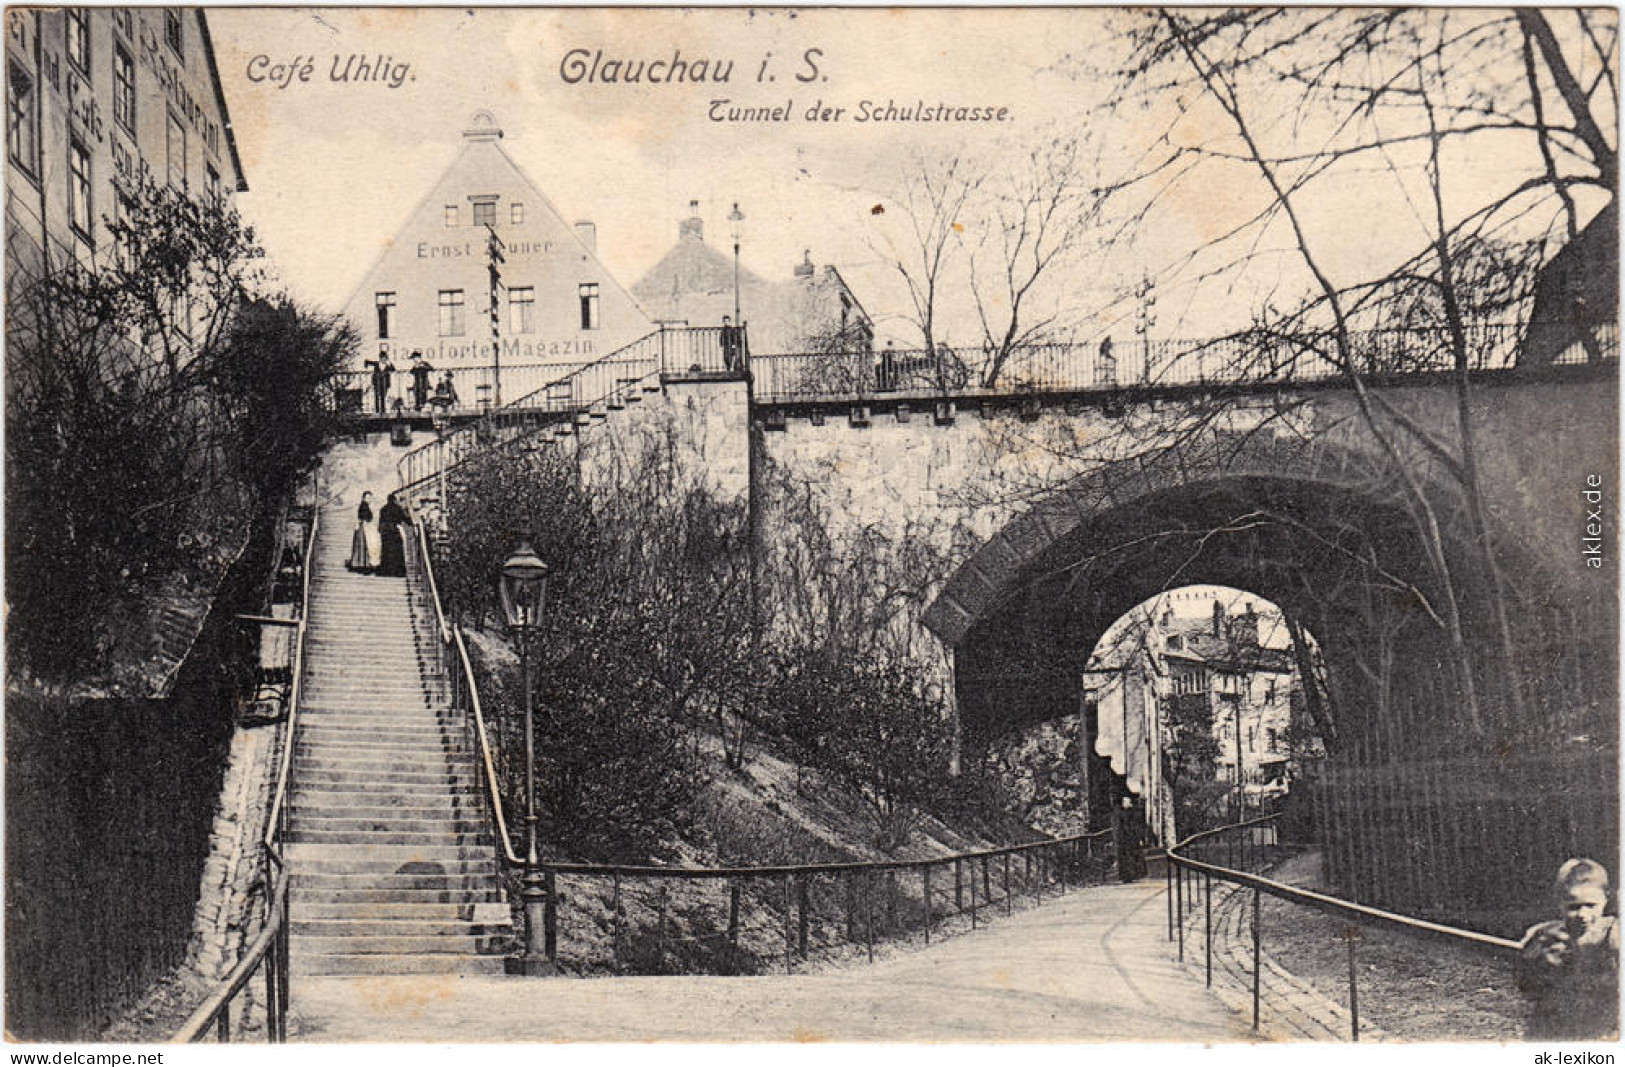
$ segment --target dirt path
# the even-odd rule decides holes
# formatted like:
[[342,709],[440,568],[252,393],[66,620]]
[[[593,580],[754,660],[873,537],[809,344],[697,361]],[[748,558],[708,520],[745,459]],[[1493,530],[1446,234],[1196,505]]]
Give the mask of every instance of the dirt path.
[[672,977],[532,980],[513,978],[373,979],[303,979],[294,987],[291,1037],[295,1041],[452,1042],[513,1041],[1124,1041],[1247,1041],[1248,1024],[1232,1013],[1175,963],[1168,949],[1162,885],[1155,881],[1085,890],[971,933],[881,963],[833,973],[748,978]]

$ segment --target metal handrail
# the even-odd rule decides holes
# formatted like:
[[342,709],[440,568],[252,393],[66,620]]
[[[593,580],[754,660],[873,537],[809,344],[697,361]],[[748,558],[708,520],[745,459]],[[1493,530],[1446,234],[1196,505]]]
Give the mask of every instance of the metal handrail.
[[1219,836],[1274,823],[1280,816],[1276,813],[1192,834],[1166,850],[1166,872],[1169,915],[1169,940],[1178,940],[1180,960],[1184,958],[1185,920],[1196,904],[1195,878],[1187,892],[1186,872],[1205,878],[1204,918],[1207,985],[1212,985],[1212,879],[1219,879],[1253,891],[1252,950],[1253,1030],[1259,1030],[1261,1011],[1261,896],[1265,894],[1338,917],[1350,923],[1341,938],[1347,943],[1351,1041],[1359,1041],[1358,978],[1356,951],[1362,926],[1386,928],[1430,937],[1501,955],[1519,951],[1520,942],[1404,915],[1278,882],[1252,873],[1193,858],[1180,853]]
[[[483,418],[490,419],[505,414],[525,414],[538,398],[545,401],[551,392],[581,376],[583,372],[613,362],[624,361],[626,353],[654,338],[660,337],[665,331],[662,327],[594,360],[584,363],[565,374],[522,396],[487,413]],[[462,436],[479,432],[477,425],[469,425],[449,436],[438,439],[405,453],[397,463],[402,489],[408,488],[436,475],[441,471],[408,481],[406,474],[418,456],[435,449],[445,450],[447,442]]]
[[951,863],[988,859],[1109,838],[1112,830],[1105,830],[988,849],[913,860],[856,861],[819,864],[712,868],[544,862],[543,868],[560,874],[705,880],[745,878],[802,877],[824,874],[850,874],[867,872],[911,870]]
[[1180,855],[1178,851],[1202,839],[1237,829],[1266,824],[1278,819],[1279,815],[1271,815],[1193,835],[1167,850],[1168,857],[1177,865],[1195,872],[1204,873],[1344,918],[1366,923],[1441,937],[1496,950],[1517,950],[1521,944],[1517,941],[1408,916],[1297,887],[1252,874]]
[[[248,950],[228,975],[193,1013],[171,1039],[169,1043],[188,1044],[202,1040],[211,1028],[220,1042],[230,1041],[230,1006],[237,994],[243,990],[269,954],[275,951],[279,958],[273,965],[285,967],[283,960],[288,920],[288,885],[286,877],[277,879],[267,922]],[[273,1042],[285,1041],[285,1018],[272,1020],[268,1032]],[[269,998],[274,1013],[277,1000],[276,993],[271,991]],[[281,988],[285,998],[287,986],[285,981]],[[284,999],[281,1010],[287,1007]]]
[[268,823],[263,842],[268,854],[278,867],[284,866],[279,846],[280,839],[286,828],[286,803],[291,774],[302,696],[308,621],[311,607],[310,588],[314,565],[314,549],[320,522],[320,509],[313,507],[311,527],[307,540],[302,581],[302,597],[301,612],[295,645],[295,658],[290,689],[286,739],[279,766],[278,776]]
[[488,801],[491,809],[494,832],[501,847],[503,863],[511,869],[521,866],[522,862],[515,852],[505,818],[499,786],[476,680],[460,629],[452,625],[446,616],[439,593],[426,531],[421,519],[414,517],[413,524],[417,539],[418,553],[439,632],[442,662],[461,676],[472,720],[471,726],[480,750]]
[[263,929],[230,972],[171,1038],[171,1043],[196,1043],[213,1027],[220,1042],[230,1041],[230,1006],[257,970],[266,966],[267,1039],[274,1043],[285,1042],[290,986],[289,945],[289,886],[285,860],[281,853],[281,839],[286,830],[288,791],[302,699],[308,625],[311,608],[310,588],[315,565],[315,547],[320,525],[320,507],[312,507],[303,560],[300,616],[297,623],[284,743],[265,834],[261,838],[272,888]]

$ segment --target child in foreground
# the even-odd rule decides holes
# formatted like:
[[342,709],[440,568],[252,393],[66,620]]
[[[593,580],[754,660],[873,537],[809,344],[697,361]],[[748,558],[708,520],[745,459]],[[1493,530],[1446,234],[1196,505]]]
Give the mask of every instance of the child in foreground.
[[1613,1038],[1618,1032],[1618,976],[1620,941],[1617,916],[1607,914],[1609,878],[1606,869],[1590,859],[1572,859],[1564,863],[1557,873],[1556,888],[1563,918],[1533,925],[1523,938],[1517,985],[1534,1001],[1524,1037],[1530,1040],[1592,1040]]

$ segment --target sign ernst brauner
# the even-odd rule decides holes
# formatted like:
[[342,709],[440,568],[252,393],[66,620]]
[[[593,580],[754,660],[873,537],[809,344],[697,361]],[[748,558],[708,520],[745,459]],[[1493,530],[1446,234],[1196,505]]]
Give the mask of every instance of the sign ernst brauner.
[[1618,12],[1606,8],[14,8],[7,11],[7,1033],[10,1040],[390,1042],[1539,1042],[1618,1039]]

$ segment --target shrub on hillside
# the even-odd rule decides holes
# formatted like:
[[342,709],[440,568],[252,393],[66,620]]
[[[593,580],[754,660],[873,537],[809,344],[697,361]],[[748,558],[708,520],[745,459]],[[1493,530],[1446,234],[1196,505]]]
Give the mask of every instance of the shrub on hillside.
[[176,575],[213,582],[254,521],[276,505],[320,449],[326,424],[321,401],[329,375],[349,359],[354,333],[289,305],[248,304],[263,279],[255,237],[226,202],[146,182],[125,185],[110,247],[95,264],[51,262],[8,279],[6,420],[8,668],[56,683],[102,677],[122,633],[143,624],[148,599]]
[[[706,776],[697,735],[725,710],[737,707],[750,678],[746,556],[743,511],[678,478],[660,442],[652,442],[627,474],[589,493],[574,464],[550,450],[515,455],[497,454],[458,473],[448,497],[448,528],[453,532],[438,570],[454,611],[471,624],[499,624],[494,578],[503,560],[524,539],[552,569],[544,631],[534,639],[534,707],[538,762],[538,800],[548,840],[578,856],[629,861],[658,856],[690,823],[697,793]],[[516,667],[506,667],[493,688],[508,767],[523,741],[523,701]],[[511,810],[523,812],[522,782],[511,772],[506,779]]]

